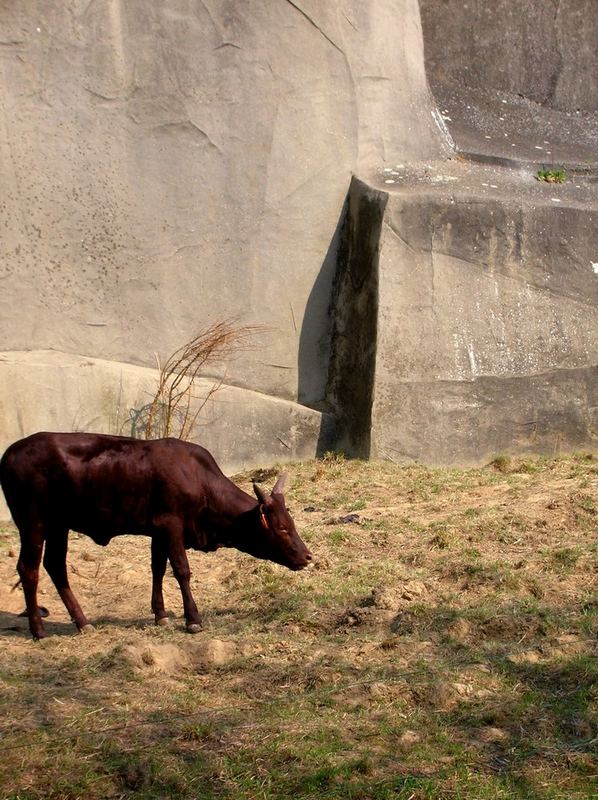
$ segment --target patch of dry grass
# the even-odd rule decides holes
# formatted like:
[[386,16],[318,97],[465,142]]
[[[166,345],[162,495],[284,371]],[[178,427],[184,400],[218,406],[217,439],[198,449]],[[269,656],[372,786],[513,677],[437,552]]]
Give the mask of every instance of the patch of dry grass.
[[[83,537],[71,536],[71,582],[98,631],[89,636],[76,636],[47,578],[43,578],[41,601],[52,609],[48,629],[56,635],[35,644],[26,634],[20,592],[10,593],[18,547],[13,527],[0,529],[1,723],[0,796],[7,798],[248,798],[351,798],[355,800],[524,798],[547,800],[596,797],[598,715],[597,462],[582,456],[555,460],[507,460],[480,470],[439,470],[343,460],[337,457],[292,466],[288,502],[298,527],[316,554],[314,567],[297,575],[231,551],[191,555],[195,596],[204,610],[205,632],[195,637],[151,625],[149,541],[122,536],[103,550]],[[168,605],[180,614],[179,591],[171,577],[165,591]],[[250,473],[237,480],[250,490]]]

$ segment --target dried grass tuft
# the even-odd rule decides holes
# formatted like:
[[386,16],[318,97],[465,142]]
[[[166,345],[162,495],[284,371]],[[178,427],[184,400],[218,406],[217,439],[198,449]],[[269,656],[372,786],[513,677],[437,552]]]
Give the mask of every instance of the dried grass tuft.
[[150,439],[169,437],[188,439],[192,437],[202,411],[208,402],[223,384],[221,379],[216,380],[203,396],[199,396],[196,389],[198,379],[204,376],[208,367],[227,361],[240,352],[247,349],[253,336],[264,330],[262,326],[238,326],[232,321],[221,321],[206,328],[169,356],[161,367],[158,359],[159,377],[156,393],[150,404],[141,438]]

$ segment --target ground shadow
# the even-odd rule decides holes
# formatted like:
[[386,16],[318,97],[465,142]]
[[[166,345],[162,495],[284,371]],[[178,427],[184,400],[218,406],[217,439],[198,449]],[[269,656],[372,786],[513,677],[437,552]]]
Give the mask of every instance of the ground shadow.
[[[17,613],[0,610],[0,634],[8,636],[23,636],[27,638],[31,636],[28,625],[28,618],[21,616]],[[53,621],[49,618],[44,618],[44,625],[49,635],[64,636],[77,634],[77,630],[72,622]]]
[[[131,618],[124,618],[102,615],[89,620],[93,626],[111,627],[121,630],[125,629],[144,630],[155,625],[153,617]],[[0,635],[13,636],[23,636],[27,638],[31,636],[28,625],[28,619],[14,612],[0,611]],[[80,635],[74,623],[65,621],[53,621],[51,616],[43,619],[45,630],[49,636],[71,636]],[[170,618],[174,629],[180,623],[184,628],[184,618],[178,619],[171,614]]]

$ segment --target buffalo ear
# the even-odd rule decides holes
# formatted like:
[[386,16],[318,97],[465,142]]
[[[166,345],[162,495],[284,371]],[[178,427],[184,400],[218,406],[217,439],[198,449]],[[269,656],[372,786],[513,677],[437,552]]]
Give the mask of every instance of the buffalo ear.
[[289,475],[285,472],[279,476],[272,490],[272,494],[282,494],[284,486]]
[[267,497],[263,490],[254,481],[253,486],[254,492],[258,500],[261,505],[266,505],[267,501]]

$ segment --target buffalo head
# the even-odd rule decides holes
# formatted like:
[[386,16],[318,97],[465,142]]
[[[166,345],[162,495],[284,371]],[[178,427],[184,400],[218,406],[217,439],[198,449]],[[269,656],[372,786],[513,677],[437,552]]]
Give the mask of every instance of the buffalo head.
[[288,511],[282,491],[286,478],[286,474],[282,474],[278,479],[270,495],[266,494],[258,485],[254,483],[254,491],[258,500],[258,517],[259,521],[250,542],[246,541],[243,549],[255,557],[267,559],[293,570],[300,570],[306,567],[312,560],[312,554],[297,533],[294,522]]

